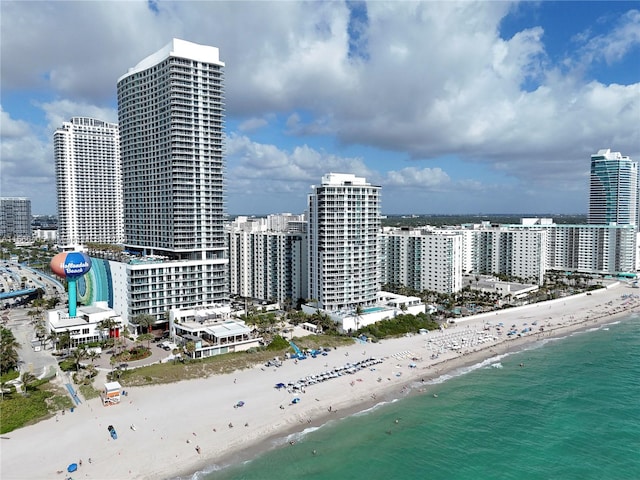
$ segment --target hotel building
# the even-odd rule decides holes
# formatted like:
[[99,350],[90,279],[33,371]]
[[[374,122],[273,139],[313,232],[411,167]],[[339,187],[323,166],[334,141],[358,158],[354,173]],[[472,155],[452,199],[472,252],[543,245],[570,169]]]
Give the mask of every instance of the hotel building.
[[72,249],[90,242],[114,244],[122,243],[124,239],[122,186],[122,174],[118,125],[91,118],[81,117],[75,117],[65,123],[53,133],[58,210],[58,243],[62,249]]

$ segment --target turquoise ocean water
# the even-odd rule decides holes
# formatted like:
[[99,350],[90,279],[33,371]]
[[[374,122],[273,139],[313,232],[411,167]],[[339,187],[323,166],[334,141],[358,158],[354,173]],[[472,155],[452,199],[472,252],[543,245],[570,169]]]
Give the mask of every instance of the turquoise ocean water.
[[221,470],[197,473],[193,478],[209,480],[330,479],[379,479],[482,480],[487,479],[640,480],[640,317],[635,317],[563,338],[539,342],[533,348],[505,356],[455,374],[441,382],[428,385],[426,393],[418,393],[341,420],[336,420],[316,430],[296,437],[296,443],[291,446],[282,438],[280,446],[248,462]]

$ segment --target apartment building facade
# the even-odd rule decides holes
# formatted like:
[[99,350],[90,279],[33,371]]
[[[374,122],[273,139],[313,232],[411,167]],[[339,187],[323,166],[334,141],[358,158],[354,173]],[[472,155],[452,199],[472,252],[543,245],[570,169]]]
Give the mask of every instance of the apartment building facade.
[[382,256],[381,269],[382,281],[383,285],[405,286],[418,291],[428,290],[446,294],[454,293],[462,289],[462,285],[464,238],[461,231],[447,231],[422,228],[386,228],[381,235],[381,248]]
[[20,240],[30,240],[32,237],[32,228],[31,224],[32,220],[31,203],[31,199],[24,197],[2,197],[0,200],[0,238]]
[[289,223],[274,214],[265,219],[255,219],[247,220],[245,216],[235,220],[229,227],[229,255],[230,289],[231,294],[250,299],[273,302],[277,302],[284,308],[295,307],[300,299],[307,300],[307,248],[306,229],[299,227],[307,224],[296,219],[289,229]]
[[380,283],[379,266],[380,196],[380,187],[370,184],[363,178],[350,174],[330,173],[323,176],[321,184],[312,187],[313,191],[308,198],[308,260],[309,294],[312,303],[318,308],[328,312],[347,311],[376,304]]

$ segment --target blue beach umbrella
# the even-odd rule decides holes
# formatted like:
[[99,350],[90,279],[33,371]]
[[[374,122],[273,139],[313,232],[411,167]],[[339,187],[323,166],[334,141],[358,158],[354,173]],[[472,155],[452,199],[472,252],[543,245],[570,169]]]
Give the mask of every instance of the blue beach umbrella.
[[73,463],[69,465],[67,471],[69,472],[73,472],[77,470],[77,464],[75,463]]

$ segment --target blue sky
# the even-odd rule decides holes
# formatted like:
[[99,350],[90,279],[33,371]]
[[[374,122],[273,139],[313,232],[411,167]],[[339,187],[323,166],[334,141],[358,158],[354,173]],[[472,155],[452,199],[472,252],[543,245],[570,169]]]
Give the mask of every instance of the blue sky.
[[174,37],[218,47],[226,69],[227,211],[231,214],[303,213],[310,188],[327,172],[355,173],[382,187],[382,213],[586,213],[590,154],[609,147],[640,161],[640,4],[636,2],[382,2],[205,2],[18,2],[3,0],[0,4],[0,124],[1,142],[0,187],[2,196],[30,196],[34,214],[57,213],[52,142],[53,131],[72,116],[91,116],[108,121],[117,121],[116,79],[141,60],[164,46]]

